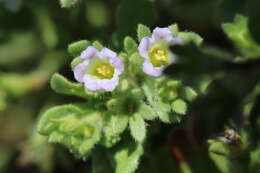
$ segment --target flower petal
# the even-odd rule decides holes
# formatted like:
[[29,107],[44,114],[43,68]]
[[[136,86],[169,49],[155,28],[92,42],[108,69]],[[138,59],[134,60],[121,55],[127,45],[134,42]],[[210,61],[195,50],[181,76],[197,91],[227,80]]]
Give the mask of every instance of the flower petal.
[[143,65],[143,71],[147,74],[151,76],[153,76],[157,77],[161,75],[163,70],[164,70],[165,67],[164,66],[160,67],[153,67],[153,66],[150,61],[146,60]]
[[80,57],[84,60],[86,60],[94,56],[98,53],[98,51],[95,47],[91,46],[88,47],[88,48],[81,53]]
[[118,84],[119,83],[119,79],[118,76],[115,76],[113,79],[109,80],[106,79],[99,82],[99,83],[101,87],[102,88],[106,91],[109,91],[110,92],[114,90]]
[[120,74],[119,72],[120,75],[124,70],[124,65],[122,61],[121,60],[121,59],[113,57],[114,58],[110,58],[109,61],[115,68],[119,70]]
[[113,57],[112,58],[117,56],[117,54],[113,51],[107,48],[103,48],[101,52],[99,53],[102,54],[102,58],[104,56],[109,58]]
[[157,27],[153,30],[152,37],[155,41],[158,40],[166,40],[171,41],[173,37],[172,32],[171,33],[170,29],[166,28],[163,28]]
[[100,86],[95,82],[91,83],[85,83],[84,85],[85,89],[89,90],[90,91],[96,91],[100,89]]
[[85,69],[85,65],[82,63],[83,64],[78,64],[73,70],[75,79],[79,82],[84,82],[83,79],[85,74],[84,67]]
[[150,46],[150,41],[148,37],[144,37],[144,39],[143,37],[138,47],[138,52],[139,50],[140,55],[147,59],[148,59],[148,57],[147,53]]
[[95,91],[101,89],[100,84],[99,86],[98,80],[93,78],[89,75],[85,75],[83,81],[84,79],[84,85],[85,89],[92,91]]
[[173,44],[176,44],[183,45],[184,43],[182,39],[177,37],[173,37],[171,40],[172,45]]

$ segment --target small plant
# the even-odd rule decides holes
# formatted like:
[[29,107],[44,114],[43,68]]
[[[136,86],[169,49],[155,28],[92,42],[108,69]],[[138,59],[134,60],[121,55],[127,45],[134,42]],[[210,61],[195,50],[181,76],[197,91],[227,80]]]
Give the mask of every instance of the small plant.
[[0,128],[0,173],[18,172],[39,173],[67,172],[88,173],[202,173],[259,173],[260,167],[260,35],[259,12],[260,0],[241,1],[205,0],[188,1],[174,0],[62,0],[51,1],[0,0]]
[[81,103],[76,103],[54,107],[45,112],[40,119],[38,126],[38,131],[43,135],[47,136],[49,142],[62,144],[78,157],[85,159],[91,156],[95,157],[93,151],[95,147],[100,145],[107,148],[108,157],[112,159],[114,164],[115,172],[119,173],[124,172],[133,172],[137,169],[140,158],[144,152],[144,144],[149,133],[149,121],[158,119],[166,123],[179,123],[187,111],[187,103],[197,97],[196,91],[190,87],[183,85],[181,80],[173,79],[162,74],[163,69],[178,60],[178,55],[176,55],[170,50],[170,46],[175,45],[184,45],[189,42],[200,43],[202,39],[197,35],[184,32],[179,32],[177,24],[164,28],[155,28],[152,33],[148,27],[140,24],[137,30],[139,44],[131,37],[124,38],[124,50],[117,53],[103,46],[100,42],[96,41],[92,42],[87,40],[83,40],[70,44],[68,48],[69,53],[76,58],[71,62],[71,67],[75,78],[78,83],[72,82],[58,74],[54,74],[51,80],[51,85],[52,89],[59,93],[81,97],[86,100]]

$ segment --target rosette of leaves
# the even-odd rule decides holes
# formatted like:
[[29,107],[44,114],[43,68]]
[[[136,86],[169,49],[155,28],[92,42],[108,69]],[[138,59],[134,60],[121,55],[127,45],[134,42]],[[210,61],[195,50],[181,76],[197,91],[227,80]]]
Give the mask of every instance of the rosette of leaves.
[[[120,77],[120,82],[116,89],[112,92],[96,91],[94,92],[85,90],[83,84],[70,81],[63,76],[58,74],[54,74],[51,80],[51,86],[57,93],[80,97],[86,100],[82,103],[63,105],[54,107],[46,111],[42,116],[38,124],[38,131],[43,135],[47,136],[49,142],[61,144],[67,147],[73,153],[80,158],[86,159],[90,155],[97,144],[109,149],[107,153],[117,173],[129,173],[133,172],[137,169],[140,157],[143,153],[143,147],[147,134],[147,123],[152,120],[159,119],[166,123],[179,122],[183,116],[187,111],[187,102],[192,101],[197,95],[196,91],[188,86],[184,86],[180,80],[170,79],[164,76],[155,78],[145,75],[142,71],[142,64],[143,58],[138,54],[136,41],[130,37],[124,38],[124,49],[118,55],[124,63],[124,72]],[[103,49],[103,45],[97,41],[91,42],[86,40],[82,40],[69,45],[68,50],[71,56],[75,57],[71,63],[72,70],[82,61],[80,57],[81,52],[91,45],[100,50]],[[150,30],[144,25],[139,25],[138,30],[138,36],[139,40],[145,36],[151,34]],[[182,33],[177,31],[177,25],[173,25],[174,32],[184,36],[186,41],[194,40],[192,37],[201,38],[193,33]],[[99,148],[96,148],[95,153],[100,152]],[[129,131],[132,139],[128,137],[129,133],[126,131]],[[99,156],[94,154],[93,159]],[[93,160],[94,168],[96,162]]]

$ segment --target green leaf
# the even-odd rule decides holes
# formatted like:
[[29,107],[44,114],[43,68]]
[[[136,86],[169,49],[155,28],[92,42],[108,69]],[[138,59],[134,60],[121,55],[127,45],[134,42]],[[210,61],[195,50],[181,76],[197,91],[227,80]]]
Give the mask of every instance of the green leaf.
[[81,57],[77,57],[73,59],[71,63],[71,68],[74,69],[78,64],[82,63],[82,61]]
[[173,101],[171,107],[172,105],[172,110],[177,113],[180,114],[184,114],[182,115],[186,114],[187,109],[187,105],[186,102],[180,99],[176,99],[178,100]]
[[135,41],[130,37],[125,37],[124,42],[124,46],[125,50],[129,55],[137,51],[137,45]]
[[211,145],[209,145],[209,150],[208,148],[209,152],[210,152],[221,155],[225,155],[226,156],[230,155],[230,153],[227,148],[223,143],[223,142],[214,139],[210,140],[207,142]]
[[140,158],[143,154],[143,148],[141,144],[133,142],[133,141],[126,140],[124,143],[122,143],[115,148],[113,150],[111,154],[112,156],[112,160],[114,163],[115,169],[115,173],[134,173],[135,171],[138,167]]
[[248,29],[248,19],[245,17],[241,15],[236,15],[233,23],[224,23],[222,26],[223,29],[227,36],[233,41],[236,46],[241,52],[245,56],[249,58],[255,58],[259,56],[260,54],[260,45],[258,44],[252,39]]
[[91,108],[92,106],[81,104],[76,105],[67,105],[57,106],[50,109],[45,112],[40,119],[38,125],[38,131],[43,135],[47,136],[49,142],[62,144],[69,148],[71,152],[77,156],[82,158],[86,157],[90,154],[92,149],[96,143],[100,141],[103,121],[100,113],[95,111]]
[[147,80],[143,85],[142,88],[149,104],[150,104],[152,108],[155,113],[160,119],[161,120],[166,123],[169,123],[173,121],[173,117],[171,113],[170,115],[171,109],[171,108],[169,104],[163,102],[161,98],[159,96],[157,92],[156,85],[155,87],[155,82],[151,80]]
[[122,114],[124,115],[111,115],[109,118],[109,120],[105,130],[106,132],[111,134],[112,135],[117,136],[115,135],[119,135],[124,132],[124,131],[127,127],[128,123],[128,115]]
[[69,81],[64,77],[58,74],[54,74],[51,79],[51,88],[58,93],[63,94],[77,96],[85,98],[89,97],[88,96],[86,93],[88,92],[86,90],[85,92],[84,86],[82,84],[78,83],[71,82]]
[[174,118],[172,113],[171,115],[171,109],[170,105],[161,101],[158,101],[156,105],[153,106],[153,108],[156,113],[162,122],[163,121],[165,123],[169,123],[173,122]]
[[189,101],[193,101],[197,96],[198,94],[197,93],[193,88],[189,87],[184,87],[182,90],[183,97]]
[[129,59],[129,71],[135,74],[142,74],[144,73],[141,67],[142,67],[143,61],[144,63],[144,58],[140,56],[141,55],[137,52],[136,52],[132,54]]
[[85,50],[91,43],[87,40],[82,40],[69,44],[68,48],[68,52],[73,56],[75,57],[80,56],[81,52]]
[[230,168],[232,167],[230,167],[232,164],[232,160],[231,160],[226,157],[225,156],[216,154],[212,152],[210,152],[209,155],[210,159],[213,161],[217,168],[218,168],[219,172],[224,173],[229,173],[231,172]]
[[61,7],[63,8],[67,8],[71,7],[77,3],[79,1],[77,0],[60,0]]
[[146,136],[146,126],[145,122],[140,114],[136,113],[130,117],[129,120],[129,125],[131,134],[135,140],[139,142],[140,143],[142,143],[144,140]]
[[107,101],[106,104],[107,109],[117,114],[128,114],[128,105],[132,103],[133,99],[128,97],[116,97],[118,98],[113,98]]
[[147,105],[144,103],[140,105],[138,113],[140,115],[146,120],[153,120],[158,117],[158,116],[154,110],[153,110],[151,106]]
[[139,41],[141,41],[142,38],[146,37],[150,37],[152,35],[150,30],[147,26],[140,24],[139,23],[137,30],[137,36]]
[[124,92],[128,90],[129,88],[129,83],[128,79],[121,79],[120,84],[119,82],[118,90]]
[[72,82],[67,79],[61,75],[57,74],[54,74],[51,79],[51,88],[58,93],[63,94],[76,96],[84,98],[96,98],[101,95],[104,93],[102,92],[92,92],[84,89],[84,88],[83,84],[79,83]]
[[[144,99],[144,95],[142,90],[139,88],[133,88],[135,89],[131,89],[129,94],[132,95],[130,96],[137,100],[143,100]],[[138,103],[139,105],[139,102]]]
[[181,81],[175,80],[168,80],[167,78],[166,82],[163,82],[161,83],[159,88],[158,89],[158,95],[161,97],[162,101],[169,102],[174,100],[178,97],[179,93],[178,91],[183,87]]
[[128,115],[124,114],[115,114],[109,113],[105,115],[106,121],[105,127],[103,128],[104,134],[102,143],[107,147],[111,147],[121,139],[120,137],[121,133],[123,133],[127,127],[128,123]]
[[179,32],[178,35],[178,37],[182,39],[184,41],[184,45],[185,44],[193,43],[198,46],[201,45],[201,44],[203,41],[202,37],[201,37],[197,34],[193,32]]
[[179,32],[179,28],[177,24],[173,24],[168,27],[171,31],[173,33],[173,37],[174,35],[175,37],[178,36]]
[[231,171],[232,165],[231,161],[233,161],[228,157],[230,154],[230,153],[226,148],[226,146],[224,146],[223,142],[221,142],[217,140],[208,140],[209,146],[209,156],[211,159],[215,164],[221,172],[225,173],[229,173]]
[[146,97],[147,100],[150,105],[154,105],[158,97],[156,91],[156,89],[154,85],[154,82],[150,80],[147,80],[142,86],[142,88]]
[[93,46],[99,50],[102,50],[103,49],[103,45],[98,41],[94,41],[92,44]]
[[121,110],[121,108],[122,98],[113,98],[111,99],[106,102],[106,106],[109,111],[116,112],[120,112]]

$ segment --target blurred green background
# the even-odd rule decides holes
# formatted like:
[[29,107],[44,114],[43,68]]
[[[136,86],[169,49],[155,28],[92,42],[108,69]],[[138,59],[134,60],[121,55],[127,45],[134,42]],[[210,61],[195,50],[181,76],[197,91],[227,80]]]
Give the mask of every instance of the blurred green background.
[[[83,39],[94,40],[99,40],[107,46],[117,50],[121,50],[123,38],[128,35],[136,38],[136,29],[139,22],[152,28],[156,26],[165,27],[173,23],[178,23],[181,29],[198,33],[204,38],[204,44],[219,51],[224,55],[228,54],[237,55],[239,52],[221,29],[221,24],[225,22],[232,22],[234,17],[237,13],[247,15],[247,1],[239,0],[80,0],[72,8],[61,8],[58,0],[0,0],[0,173],[36,173],[40,172],[45,173],[57,172],[61,173],[72,172],[91,172],[91,160],[84,161],[76,160],[67,150],[60,146],[47,144],[44,137],[40,136],[35,129],[37,120],[43,111],[54,105],[79,101],[72,97],[59,95],[50,89],[49,80],[53,72],[58,72],[73,80],[72,72],[69,65],[72,58],[67,52],[67,45],[75,41]],[[189,114],[189,119],[180,125],[164,125],[152,123],[152,130],[156,131],[156,135],[152,136],[150,149],[145,156],[138,172],[178,172],[189,173],[179,169],[175,161],[181,158],[171,152],[171,147],[180,146],[185,150],[186,154],[194,168],[193,172],[199,173],[206,172],[231,172],[225,169],[225,165],[233,161],[221,162],[220,167],[216,166],[220,158],[214,159],[214,164],[209,158],[206,146],[191,142],[198,141],[206,143],[203,131],[207,131],[207,137],[214,134],[217,130],[206,128],[217,122],[210,119],[195,118],[196,111]],[[255,171],[259,168],[258,162],[260,155],[258,150],[253,156],[256,162]],[[198,108],[207,107],[207,103],[198,103]],[[199,129],[199,135],[193,135],[194,128]],[[173,155],[174,159],[170,160]]]

